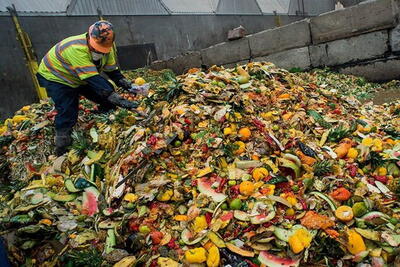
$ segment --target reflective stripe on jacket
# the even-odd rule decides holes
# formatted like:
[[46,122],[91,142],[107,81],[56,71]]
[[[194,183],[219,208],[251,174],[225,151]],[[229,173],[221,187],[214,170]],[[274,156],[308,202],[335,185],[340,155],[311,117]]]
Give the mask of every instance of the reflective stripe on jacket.
[[95,75],[97,75],[102,71],[112,71],[118,69],[113,49],[101,58],[100,66],[96,66],[93,61],[87,42],[86,33],[83,34],[69,37],[58,43],[49,50],[40,63],[38,73],[48,80],[64,84],[74,88],[87,83],[84,80]]

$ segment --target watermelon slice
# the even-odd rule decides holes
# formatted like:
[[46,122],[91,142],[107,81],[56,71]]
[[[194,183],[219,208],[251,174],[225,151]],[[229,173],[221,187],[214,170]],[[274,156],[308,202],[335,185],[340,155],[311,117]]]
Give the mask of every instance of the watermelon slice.
[[250,220],[252,224],[262,224],[267,222],[271,220],[275,217],[276,213],[274,208],[272,204],[268,203],[258,202],[256,202],[251,212],[251,218]]
[[381,212],[375,211],[371,211],[373,212],[370,212],[361,217],[361,219],[377,225],[386,223],[390,218],[389,216]]
[[234,216],[234,213],[232,212],[225,212],[227,213],[223,213],[219,218],[220,220],[224,222],[227,221],[231,220]]
[[206,178],[201,178],[197,180],[198,182],[198,190],[203,194],[212,198],[214,202],[221,202],[225,201],[227,197],[226,195],[221,193],[217,193],[213,187],[211,187],[215,184],[219,185],[220,181],[221,180],[217,178],[213,179],[211,179],[204,177]]
[[299,266],[299,260],[296,260],[288,258],[282,258],[269,253],[265,251],[261,251],[263,252],[260,252],[258,259],[260,262],[268,267],[295,267]]
[[89,187],[87,188],[86,188],[84,194],[83,192],[82,210],[82,214],[86,214],[87,215],[92,216],[98,212],[98,198],[100,194],[98,190],[94,187]]

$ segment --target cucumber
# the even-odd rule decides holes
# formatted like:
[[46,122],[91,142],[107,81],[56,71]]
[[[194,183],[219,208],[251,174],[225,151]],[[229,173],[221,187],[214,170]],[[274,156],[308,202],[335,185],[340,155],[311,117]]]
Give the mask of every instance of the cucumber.
[[321,198],[326,201],[332,210],[335,211],[337,208],[335,204],[332,199],[328,196],[322,193],[318,192],[314,192],[316,191],[312,192],[309,194],[314,195],[320,198]]
[[279,239],[283,241],[288,242],[290,237],[298,230],[301,229],[305,229],[314,237],[317,233],[319,231],[313,231],[315,230],[310,231],[308,230],[303,226],[299,224],[296,225],[294,225],[290,230],[282,229],[284,228],[275,227],[274,232],[275,236]]
[[185,244],[189,245],[193,245],[200,242],[205,236],[206,238],[207,233],[201,236],[196,238],[196,239],[191,240],[192,238],[192,234],[189,230],[185,229],[184,229],[181,234],[181,238]]
[[250,217],[249,214],[243,211],[237,210],[234,211],[234,216],[237,220],[244,221],[250,221]]
[[52,199],[59,202],[69,202],[73,201],[77,197],[76,194],[56,194],[50,197],[52,198]]
[[291,234],[292,234],[290,230],[282,229],[284,228],[275,227],[274,232],[275,236],[280,240],[287,242],[289,241],[289,238]]
[[72,193],[76,193],[80,191],[82,190],[77,188],[76,188],[72,180],[73,179],[68,178],[64,180],[64,184],[67,190]]
[[115,234],[114,229],[108,229],[107,231],[107,235],[105,247],[105,253],[107,254],[114,250],[114,246],[116,245],[116,238]]

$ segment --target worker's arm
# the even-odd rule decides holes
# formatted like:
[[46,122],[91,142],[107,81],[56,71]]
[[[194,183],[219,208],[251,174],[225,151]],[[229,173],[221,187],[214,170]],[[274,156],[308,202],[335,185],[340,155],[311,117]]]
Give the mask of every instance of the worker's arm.
[[123,74],[121,73],[119,69],[116,69],[112,71],[105,71],[105,72],[110,79],[119,87],[124,88],[122,89],[127,90],[131,89],[132,85],[133,85],[131,81],[125,78]]
[[120,70],[117,65],[115,55],[113,48],[112,49],[110,53],[109,53],[107,57],[107,61],[104,67],[104,71],[111,80],[119,87],[123,88],[123,89],[135,94],[139,94],[146,95],[148,94],[148,90],[150,86],[147,84],[140,86],[134,84],[122,74]]
[[[137,108],[137,103],[128,101],[115,92],[113,87],[105,78],[101,77],[89,54],[85,50],[81,50],[73,50],[68,53],[68,60],[72,67],[75,71],[81,80],[83,80],[87,82],[90,89],[101,97],[108,100],[113,104],[117,106],[129,109]],[[69,51],[65,50],[64,53]]]
[[88,83],[88,85],[94,92],[98,93],[101,97],[106,99],[109,101],[113,104],[120,107],[128,109],[133,109],[137,107],[139,105],[135,102],[129,101],[125,99],[113,90],[113,86],[105,79],[99,75],[94,75],[84,80]]

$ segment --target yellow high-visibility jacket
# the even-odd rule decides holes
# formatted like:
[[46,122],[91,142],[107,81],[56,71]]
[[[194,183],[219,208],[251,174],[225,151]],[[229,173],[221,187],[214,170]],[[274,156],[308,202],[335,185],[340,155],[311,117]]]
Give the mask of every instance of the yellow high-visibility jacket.
[[100,66],[96,67],[92,59],[91,53],[87,44],[86,33],[80,35],[68,37],[57,44],[49,50],[40,63],[38,73],[48,80],[64,84],[74,88],[87,84],[84,80],[95,75],[97,75],[102,71],[108,72],[118,69],[115,56],[114,49],[113,49],[101,59]]

